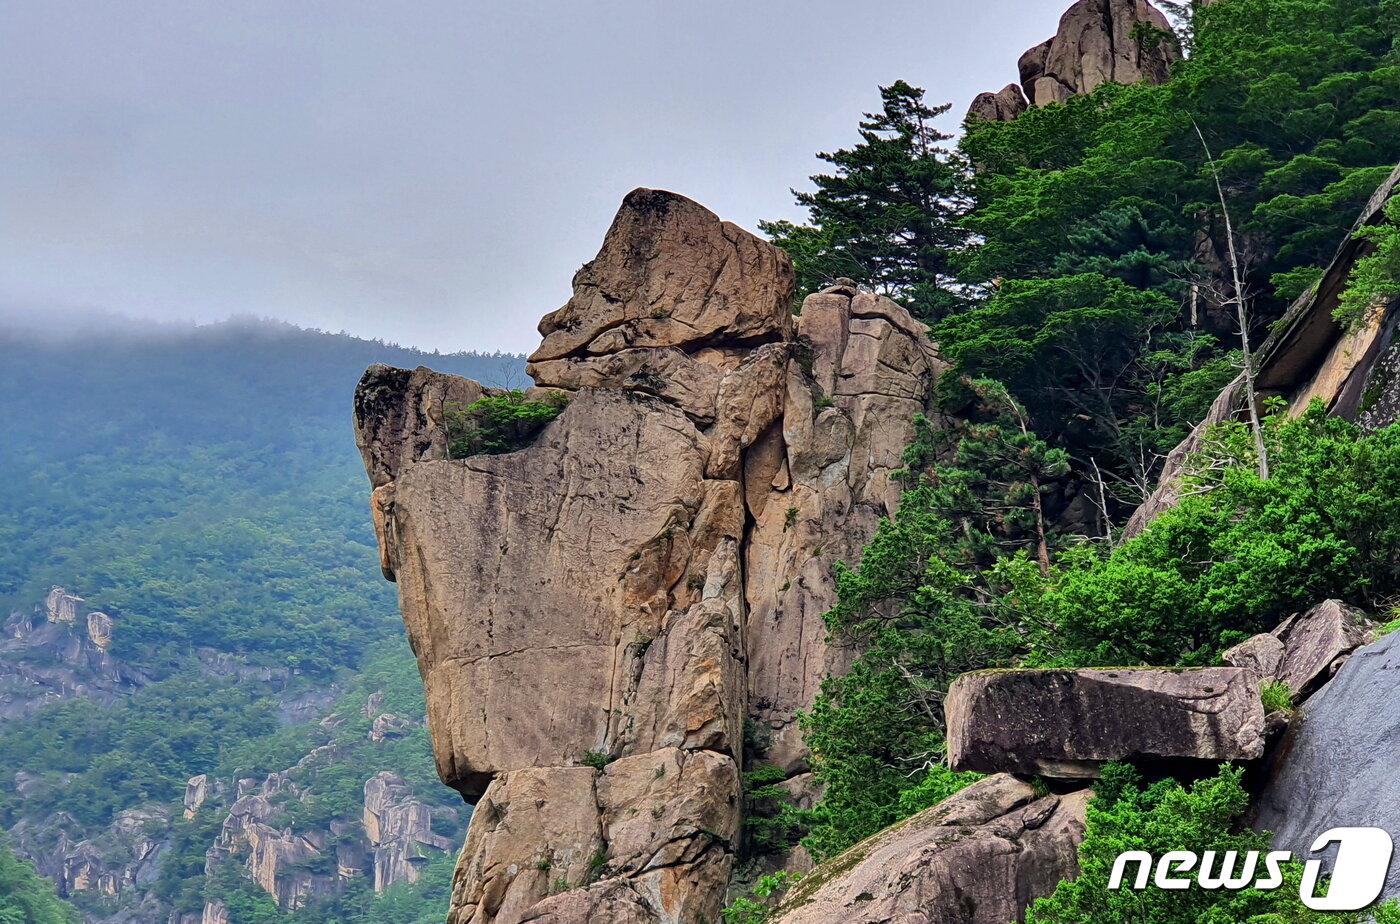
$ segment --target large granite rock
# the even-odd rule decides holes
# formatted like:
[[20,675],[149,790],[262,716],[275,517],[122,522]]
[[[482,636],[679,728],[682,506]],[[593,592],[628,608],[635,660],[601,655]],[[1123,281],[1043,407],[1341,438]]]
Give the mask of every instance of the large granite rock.
[[1259,758],[1264,750],[1264,716],[1257,680],[1245,669],[1229,667],[1186,670],[1146,668],[1121,669],[984,671],[960,676],[951,686],[945,703],[950,765],[957,770],[1037,774],[1055,778],[1093,778],[1105,761],[1131,758],[1217,761]]
[[[398,582],[402,610],[426,685],[430,728],[443,781],[489,808],[472,825],[454,889],[452,922],[581,921],[604,914],[650,921],[686,921],[718,915],[741,820],[739,770],[747,723],[760,760],[783,767],[794,780],[809,780],[795,715],[812,701],[824,673],[843,667],[847,654],[829,645],[820,617],[834,602],[833,562],[854,560],[899,496],[890,479],[942,366],[922,327],[895,303],[842,285],[807,299],[799,320],[791,312],[792,271],[783,253],[675,194],[641,189],[627,196],[598,256],[576,276],[573,299],[541,323],[544,340],[528,368],[539,386],[569,393],[569,406],[530,446],[506,455],[448,459],[443,408],[489,392],[479,385],[428,371],[371,367],[356,394],[357,435],[373,488],[372,507],[385,574]],[[703,799],[681,790],[627,804],[626,819],[611,813],[625,768],[644,765],[661,780],[704,781]]]
[[967,116],[973,120],[1011,121],[1031,106],[1044,106],[1090,92],[1104,83],[1133,84],[1143,82],[1159,85],[1169,78],[1172,64],[1181,58],[1180,49],[1166,17],[1146,0],[1078,0],[1062,16],[1055,36],[1025,52],[1018,61],[1021,86],[1011,85],[997,94],[983,93],[976,98]]
[[[1336,676],[1305,704],[1272,757],[1264,788],[1253,809],[1254,828],[1275,832],[1274,846],[1305,857],[1315,837],[1334,827],[1375,826],[1391,832],[1400,831],[1400,778],[1394,771],[1400,760],[1400,713],[1395,709],[1400,693],[1400,633],[1393,633],[1353,654]],[[1400,864],[1392,864],[1382,897],[1400,897]]]
[[1005,773],[983,779],[947,800],[877,834],[818,867],[795,886],[774,915],[775,924],[1003,924],[1018,920],[1031,901],[1050,894],[1060,881],[1078,875],[1077,849],[1084,835],[1088,789],[1062,795],[1038,796],[1029,784]]

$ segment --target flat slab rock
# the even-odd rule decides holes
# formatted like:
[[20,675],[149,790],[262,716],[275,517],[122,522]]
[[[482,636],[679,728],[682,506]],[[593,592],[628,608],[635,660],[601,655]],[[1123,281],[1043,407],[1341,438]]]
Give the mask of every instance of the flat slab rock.
[[1242,668],[1229,667],[1182,670],[1146,668],[1117,669],[984,671],[961,676],[951,685],[946,702],[950,764],[957,770],[1023,773],[1070,779],[1096,777],[1103,762],[1132,758],[1239,760],[1260,758],[1264,749],[1264,715],[1256,677]]
[[1029,784],[1005,773],[976,782],[943,802],[877,834],[817,867],[795,886],[774,915],[774,924],[1003,924],[1019,919],[1030,901],[1050,894],[1061,880],[1078,875],[1077,848],[1083,838],[1088,789],[1064,795],[1039,796]]

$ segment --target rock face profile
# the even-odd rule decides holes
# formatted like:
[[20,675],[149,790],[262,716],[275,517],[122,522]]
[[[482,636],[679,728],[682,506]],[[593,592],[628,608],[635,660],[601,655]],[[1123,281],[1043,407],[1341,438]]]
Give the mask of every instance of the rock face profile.
[[1019,919],[1032,899],[1050,894],[1060,881],[1078,876],[1077,848],[1083,837],[1089,790],[1039,796],[1031,785],[1008,774],[997,774],[975,783],[945,801],[875,835],[818,867],[794,888],[774,915],[775,924],[876,924],[1005,924]]
[[1103,762],[1131,758],[1220,761],[1258,759],[1264,752],[1264,716],[1257,679],[1241,667],[1193,669],[994,670],[962,675],[951,685],[946,701],[949,761],[953,769],[983,772],[1012,772],[1070,779],[1096,777]]
[[1010,85],[997,94],[983,93],[975,100],[968,114],[969,119],[1011,121],[1031,106],[1044,106],[1090,92],[1105,82],[1162,84],[1169,78],[1171,65],[1182,57],[1167,17],[1145,0],[1079,0],[1062,15],[1056,35],[1024,53],[1019,60],[1020,85]]
[[784,253],[678,194],[642,189],[627,195],[597,257],[575,275],[573,299],[540,322],[542,342],[528,366],[537,388],[567,392],[569,405],[526,449],[449,460],[445,424],[449,408],[497,391],[434,371],[370,367],[355,394],[357,437],[373,487],[372,506],[385,574],[394,581],[427,690],[429,721],[441,777],[477,806],[453,886],[452,924],[609,921],[670,922],[718,919],[741,826],[741,764],[747,759],[782,767],[796,790],[806,785],[807,759],[794,716],[814,698],[822,675],[844,666],[845,653],[829,646],[820,616],[834,603],[833,562],[853,561],[900,494],[890,479],[942,366],[921,325],[890,300],[839,285],[809,298],[794,317],[792,269]]
[[[1400,718],[1396,711],[1396,677],[1400,675],[1400,633],[1393,633],[1353,654],[1336,676],[1301,708],[1298,721],[1292,722],[1266,774],[1267,783],[1255,804],[1253,823],[1257,829],[1275,832],[1274,847],[1305,856],[1318,834],[1334,827],[1374,826],[1393,832],[1400,829],[1400,780],[1393,770],[1400,758]],[[1383,896],[1400,895],[1400,864],[1392,864]]]

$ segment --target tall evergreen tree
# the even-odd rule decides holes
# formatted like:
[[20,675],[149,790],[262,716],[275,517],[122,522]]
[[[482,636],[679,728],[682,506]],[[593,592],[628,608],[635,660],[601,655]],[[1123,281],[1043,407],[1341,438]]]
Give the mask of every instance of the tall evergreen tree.
[[899,81],[881,89],[882,112],[866,114],[859,127],[861,142],[854,147],[817,155],[835,168],[834,173],[811,176],[816,192],[794,192],[797,202],[809,210],[810,226],[784,221],[760,223],[761,228],[792,256],[798,273],[800,294],[808,294],[846,276],[906,305],[917,316],[929,321],[948,315],[959,303],[950,268],[950,254],[965,243],[966,235],[958,223],[964,208],[962,163],[939,144],[951,137],[933,128],[932,121],[947,112],[950,106],[927,107],[923,90]]

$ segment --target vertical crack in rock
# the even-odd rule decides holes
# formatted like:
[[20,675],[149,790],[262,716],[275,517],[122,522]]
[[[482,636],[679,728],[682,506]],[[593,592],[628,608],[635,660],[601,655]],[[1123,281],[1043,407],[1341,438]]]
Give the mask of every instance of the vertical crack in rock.
[[799,317],[792,315],[793,272],[783,252],[674,193],[641,189],[627,195],[598,255],[575,275],[573,298],[539,325],[543,340],[527,368],[539,388],[569,392],[569,406],[528,448],[502,455],[449,460],[443,408],[500,392],[434,371],[370,367],[355,394],[356,434],[373,490],[372,507],[385,575],[398,583],[400,604],[425,683],[431,730],[441,778],[477,805],[454,883],[450,924],[604,921],[649,924],[718,919],[740,838],[744,763],[779,765],[799,798],[815,797],[795,713],[811,704],[823,676],[846,667],[848,653],[828,645],[822,614],[835,603],[834,563],[855,563],[882,516],[894,512],[900,491],[891,478],[943,367],[922,326],[889,300],[840,285],[808,298]]

